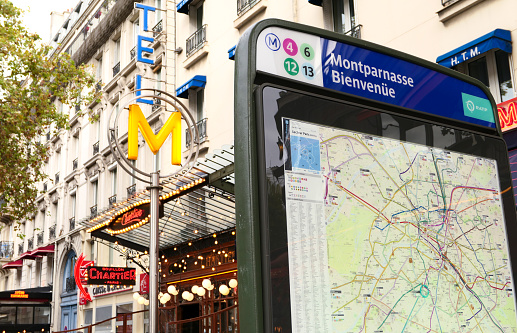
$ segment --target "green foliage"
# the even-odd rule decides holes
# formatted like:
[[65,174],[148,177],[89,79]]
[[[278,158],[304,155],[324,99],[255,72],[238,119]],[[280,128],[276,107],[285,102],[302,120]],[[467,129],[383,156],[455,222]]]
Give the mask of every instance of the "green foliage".
[[60,113],[54,103],[56,99],[67,105],[75,105],[79,99],[86,105],[94,99],[94,77],[84,65],[76,66],[68,54],[59,51],[50,56],[51,48],[43,44],[38,36],[27,31],[20,19],[21,11],[8,0],[0,0],[0,195],[4,201],[0,213],[10,215],[14,221],[21,221],[35,211],[35,199],[40,194],[34,185],[39,181],[44,180],[46,176],[41,168],[50,147],[46,144],[38,144],[39,138],[52,129],[54,134],[61,128],[67,128],[68,116]]

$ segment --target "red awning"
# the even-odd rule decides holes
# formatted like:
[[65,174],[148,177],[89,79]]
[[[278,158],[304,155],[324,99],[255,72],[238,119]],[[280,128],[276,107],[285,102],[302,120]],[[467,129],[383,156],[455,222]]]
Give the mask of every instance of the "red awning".
[[41,256],[50,254],[55,252],[55,246],[54,244],[50,244],[50,245],[40,247],[32,251],[31,254],[33,256]]
[[41,258],[41,256],[39,255],[32,255],[32,251],[28,251],[24,253],[20,256],[20,259],[28,260],[32,260],[37,258]]
[[3,269],[14,269],[22,267],[23,263],[23,260],[21,259],[18,260],[9,262],[3,265],[2,266]]

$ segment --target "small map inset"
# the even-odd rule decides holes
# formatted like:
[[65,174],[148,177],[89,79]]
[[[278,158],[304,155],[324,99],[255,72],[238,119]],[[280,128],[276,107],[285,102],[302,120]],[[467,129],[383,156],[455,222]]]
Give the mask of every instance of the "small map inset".
[[297,136],[291,136],[291,147],[292,165],[293,169],[298,169],[298,171],[306,170],[307,171],[313,171],[320,172],[320,145],[319,140],[305,137]]

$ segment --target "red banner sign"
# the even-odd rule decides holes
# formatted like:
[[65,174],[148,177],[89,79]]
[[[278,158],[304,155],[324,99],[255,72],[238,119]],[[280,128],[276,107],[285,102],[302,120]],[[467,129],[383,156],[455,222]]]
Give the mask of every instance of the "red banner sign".
[[92,266],[88,268],[88,278],[87,280],[88,284],[103,285],[136,285],[136,268],[118,267],[104,267]]
[[497,105],[498,109],[498,113],[501,129],[503,132],[517,127],[517,98],[515,98],[502,103]]
[[149,292],[149,275],[146,273],[141,273],[140,276],[140,289],[139,293],[142,294],[148,294]]

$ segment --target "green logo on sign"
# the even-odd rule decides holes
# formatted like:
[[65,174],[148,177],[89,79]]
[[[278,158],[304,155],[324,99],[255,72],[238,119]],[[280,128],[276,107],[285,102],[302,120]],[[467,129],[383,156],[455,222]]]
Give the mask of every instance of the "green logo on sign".
[[297,62],[294,59],[290,58],[286,58],[284,62],[284,68],[288,74],[289,74],[293,76],[297,75],[299,71],[299,67]]
[[495,122],[492,108],[491,104],[489,100],[464,93],[462,93],[462,97],[464,113],[465,116],[475,118],[481,120],[487,121],[493,123]]

